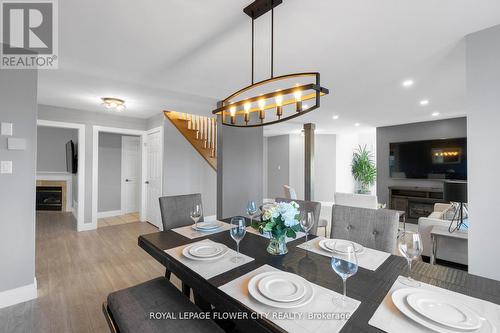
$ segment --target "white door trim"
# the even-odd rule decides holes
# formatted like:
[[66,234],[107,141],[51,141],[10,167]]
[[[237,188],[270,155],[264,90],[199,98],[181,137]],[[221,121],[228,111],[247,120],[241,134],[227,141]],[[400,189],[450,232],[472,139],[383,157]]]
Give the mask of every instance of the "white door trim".
[[64,122],[43,120],[39,119],[37,121],[37,126],[64,128],[78,129],[78,200],[77,223],[77,230],[80,231],[86,230],[85,222],[84,218],[85,214],[85,183],[86,165],[85,161],[86,153],[86,141],[85,124]]
[[144,184],[146,176],[146,170],[144,166],[146,157],[146,153],[144,147],[144,143],[146,139],[146,131],[111,127],[93,125],[93,139],[92,180],[92,226],[89,230],[97,228],[98,188],[98,159],[99,137],[100,132],[128,135],[140,136],[141,156],[142,163],[141,172],[141,181],[142,185],[140,194],[141,198],[140,212],[141,220],[145,210],[146,201],[144,193]]
[[[164,126],[160,126],[155,128],[151,129],[146,132],[146,139],[148,134],[152,134],[156,132],[160,132],[160,153],[161,169],[162,171],[160,177],[160,191],[163,196],[163,176],[164,154]],[[140,215],[141,221],[146,221],[146,209],[144,209]],[[143,161],[142,166],[143,170],[147,170],[147,154]],[[147,189],[146,188],[145,179],[142,185],[143,188],[142,193],[146,193]],[[145,208],[146,206],[146,198],[144,201]],[[163,228],[161,225],[160,228],[163,232]],[[147,172],[146,175],[147,178]],[[146,197],[146,195],[143,196]]]

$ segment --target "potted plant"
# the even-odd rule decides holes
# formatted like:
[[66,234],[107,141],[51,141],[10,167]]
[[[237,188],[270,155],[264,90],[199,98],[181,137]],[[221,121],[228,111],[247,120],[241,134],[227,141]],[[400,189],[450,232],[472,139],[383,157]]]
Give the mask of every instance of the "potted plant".
[[371,192],[369,187],[373,186],[376,180],[376,175],[377,173],[375,164],[373,160],[373,153],[366,149],[366,145],[362,148],[360,144],[353,154],[351,170],[353,176],[358,185],[356,192],[365,194]]
[[299,205],[293,201],[291,202],[281,202],[263,207],[263,213],[261,221],[255,221],[251,224],[254,229],[258,230],[260,234],[269,234],[270,238],[270,242],[267,248],[267,252],[274,255],[282,255],[288,252],[286,245],[286,237],[296,238],[296,232],[303,231],[300,225],[300,218]]

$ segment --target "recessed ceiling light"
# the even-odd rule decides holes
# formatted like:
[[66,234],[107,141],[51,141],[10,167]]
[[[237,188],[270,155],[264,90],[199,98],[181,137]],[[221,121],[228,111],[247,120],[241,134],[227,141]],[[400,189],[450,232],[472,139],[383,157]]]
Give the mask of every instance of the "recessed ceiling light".
[[440,113],[436,111],[431,114],[433,117],[436,117],[440,115]]
[[335,120],[339,119],[339,116],[337,115],[333,115],[332,119],[333,118]]
[[404,87],[410,87],[414,85],[414,81],[410,79],[408,79],[404,81],[403,80],[402,85]]
[[360,125],[360,123],[355,123],[354,126],[359,127]]
[[429,100],[423,99],[425,100],[422,100],[418,103],[422,106],[425,106],[429,104]]

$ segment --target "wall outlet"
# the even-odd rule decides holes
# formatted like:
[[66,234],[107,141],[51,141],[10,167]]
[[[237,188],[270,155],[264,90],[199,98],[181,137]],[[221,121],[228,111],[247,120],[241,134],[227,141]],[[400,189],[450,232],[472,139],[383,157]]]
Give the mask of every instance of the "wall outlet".
[[0,161],[0,174],[12,174],[12,161]]
[[13,124],[11,123],[2,122],[1,125],[1,135],[6,136],[12,136],[13,134]]

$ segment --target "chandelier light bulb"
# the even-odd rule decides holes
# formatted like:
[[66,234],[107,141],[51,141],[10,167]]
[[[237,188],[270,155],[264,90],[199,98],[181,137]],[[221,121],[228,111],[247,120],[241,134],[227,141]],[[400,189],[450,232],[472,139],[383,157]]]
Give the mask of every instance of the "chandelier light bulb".
[[258,105],[260,110],[264,110],[266,102],[265,99],[261,98],[263,99],[261,99],[258,101]]
[[300,90],[296,90],[294,93],[295,100],[298,102],[301,101],[302,95],[302,91]]
[[250,102],[246,102],[244,105],[244,109],[245,113],[247,113],[248,114],[251,108],[251,104]]
[[278,106],[282,106],[283,101],[283,97],[282,95],[278,95],[275,97],[276,105]]
[[231,117],[234,117],[236,113],[236,108],[235,106],[231,106],[230,109],[230,113]]

